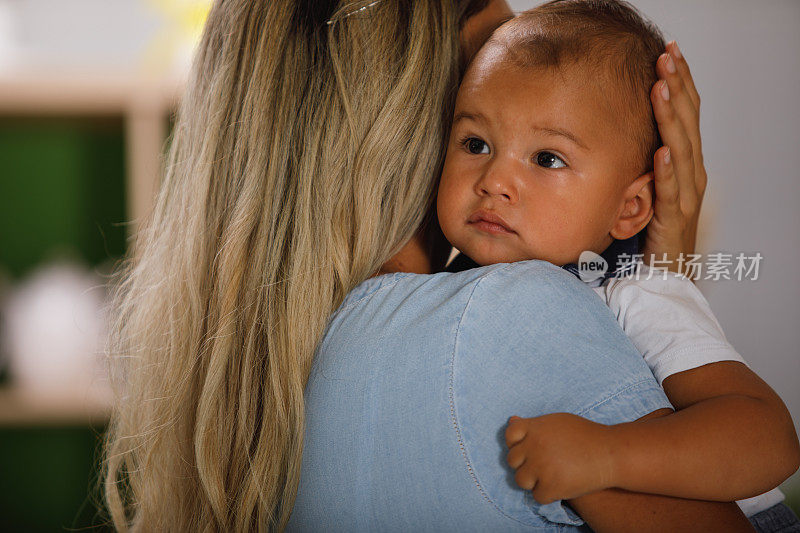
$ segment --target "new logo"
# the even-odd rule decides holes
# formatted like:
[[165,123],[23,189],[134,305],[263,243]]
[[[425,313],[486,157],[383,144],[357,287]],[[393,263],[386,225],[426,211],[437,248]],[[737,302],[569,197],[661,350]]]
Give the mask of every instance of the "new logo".
[[603,277],[608,270],[608,264],[604,258],[597,254],[591,251],[585,251],[581,253],[578,262],[578,269],[580,279],[585,282],[591,282]]

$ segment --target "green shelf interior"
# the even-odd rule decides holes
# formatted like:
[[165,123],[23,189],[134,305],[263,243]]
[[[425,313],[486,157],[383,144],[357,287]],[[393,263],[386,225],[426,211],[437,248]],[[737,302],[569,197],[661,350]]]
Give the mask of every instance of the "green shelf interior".
[[60,427],[25,427],[0,429],[0,531],[52,532],[57,531],[111,531],[98,509],[101,496],[98,484],[101,439],[105,427],[90,427],[64,426]]
[[102,118],[0,118],[0,162],[2,171],[0,189],[0,263],[13,278],[19,278],[44,261],[60,255],[66,255],[93,267],[124,254],[126,242],[125,211],[125,164],[123,123],[121,117]]
[[[105,117],[0,117],[0,273],[11,283],[22,280],[37,267],[52,260],[66,258],[95,270],[104,271],[124,254],[126,245],[125,144],[123,118]],[[99,473],[99,446],[104,427],[81,426],[0,427],[0,531],[59,531],[70,530],[105,531],[97,506],[100,496],[93,488]],[[5,373],[0,373],[0,383],[9,381]]]

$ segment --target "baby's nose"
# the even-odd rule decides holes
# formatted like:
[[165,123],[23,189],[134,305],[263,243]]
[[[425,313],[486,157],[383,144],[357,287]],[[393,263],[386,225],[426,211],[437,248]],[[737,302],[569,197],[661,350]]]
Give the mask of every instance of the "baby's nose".
[[508,165],[500,164],[495,164],[488,168],[476,184],[476,193],[481,196],[490,196],[508,202],[512,202],[516,201],[516,190],[512,171]]

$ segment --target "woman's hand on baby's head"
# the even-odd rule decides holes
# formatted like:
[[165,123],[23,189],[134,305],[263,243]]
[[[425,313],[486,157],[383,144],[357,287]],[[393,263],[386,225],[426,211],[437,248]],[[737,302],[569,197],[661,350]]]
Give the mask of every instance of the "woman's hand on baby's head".
[[515,481],[522,489],[531,490],[537,502],[545,504],[558,500],[566,500],[614,486],[614,472],[608,427],[569,413],[556,413],[533,418],[511,417],[505,433],[506,443],[510,450],[507,456],[508,465],[516,470]]
[[651,90],[651,99],[658,127],[664,146],[656,152],[654,160],[655,201],[653,218],[649,225],[644,250],[646,263],[653,256],[660,261],[665,253],[675,269],[679,267],[677,259],[681,253],[694,254],[700,210],[707,183],[707,176],[703,159],[699,120],[700,98],[687,63],[675,42],[670,42],[666,52],[658,60],[656,68],[660,79]]

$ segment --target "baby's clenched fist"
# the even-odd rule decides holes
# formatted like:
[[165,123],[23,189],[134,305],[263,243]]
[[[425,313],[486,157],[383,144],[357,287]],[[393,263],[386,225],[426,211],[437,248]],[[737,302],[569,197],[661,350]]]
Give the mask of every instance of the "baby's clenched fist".
[[531,490],[536,501],[545,504],[558,500],[566,500],[614,486],[614,470],[612,459],[609,427],[569,413],[556,413],[533,418],[511,417],[505,435],[506,443],[510,450],[507,456],[507,463],[516,470],[515,481],[522,489]]

